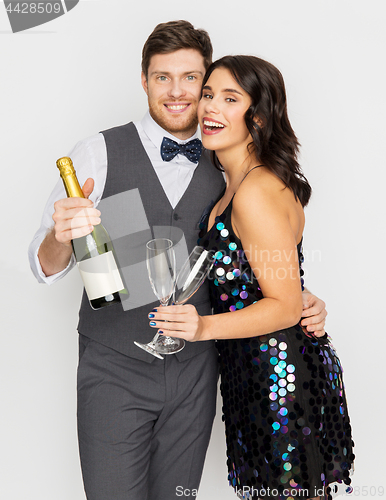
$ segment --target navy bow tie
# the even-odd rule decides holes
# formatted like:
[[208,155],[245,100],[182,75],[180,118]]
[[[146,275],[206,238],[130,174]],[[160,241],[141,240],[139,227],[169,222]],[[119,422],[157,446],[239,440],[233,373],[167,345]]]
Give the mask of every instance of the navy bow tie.
[[198,139],[194,139],[184,144],[179,144],[175,141],[171,139],[164,137],[161,146],[161,156],[163,161],[171,161],[177,154],[181,154],[185,156],[189,160],[194,163],[196,163],[199,161],[202,151],[202,142]]

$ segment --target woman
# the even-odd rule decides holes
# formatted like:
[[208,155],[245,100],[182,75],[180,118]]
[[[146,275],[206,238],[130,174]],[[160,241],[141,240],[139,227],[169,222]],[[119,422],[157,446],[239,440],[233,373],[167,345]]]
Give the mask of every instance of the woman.
[[302,311],[301,248],[304,219],[303,207],[309,202],[311,188],[297,163],[298,142],[287,117],[285,87],[280,71],[267,62],[253,56],[227,56],[212,64],[205,75],[198,113],[204,147],[213,151],[215,164],[225,172],[227,187],[203,225],[199,244],[213,252],[216,258],[210,288],[215,315],[200,317],[192,305],[171,306],[153,314],[155,324],[163,333],[193,341],[216,339],[220,355],[221,387],[227,446],[229,481],[241,498],[269,498],[322,498],[328,485],[336,482],[350,484],[349,472],[354,458],[352,441],[340,363],[327,336],[318,339],[303,332],[298,325]]

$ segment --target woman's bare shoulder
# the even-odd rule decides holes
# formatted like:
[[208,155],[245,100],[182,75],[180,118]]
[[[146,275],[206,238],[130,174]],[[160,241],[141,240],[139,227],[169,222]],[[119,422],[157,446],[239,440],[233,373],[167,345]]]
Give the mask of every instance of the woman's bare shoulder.
[[283,197],[283,195],[288,189],[282,181],[278,177],[265,167],[262,167],[252,170],[241,183],[234,197],[233,206],[237,211],[237,207],[244,208],[248,207],[262,208],[262,206],[273,204],[277,205]]
[[277,223],[280,221],[288,221],[296,235],[301,232],[304,226],[304,212],[299,200],[296,199],[292,191],[274,174],[266,168],[260,168],[250,172],[241,184],[234,197],[233,204],[233,219],[236,227],[241,223],[245,222],[249,224],[259,221],[259,225],[263,220],[269,224]]

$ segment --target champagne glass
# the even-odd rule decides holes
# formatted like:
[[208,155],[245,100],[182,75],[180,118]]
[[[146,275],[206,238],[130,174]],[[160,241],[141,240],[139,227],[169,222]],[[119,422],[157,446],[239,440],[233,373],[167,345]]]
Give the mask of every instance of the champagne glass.
[[[176,267],[173,243],[170,239],[162,238],[158,238],[149,241],[146,245],[146,260],[149,279],[153,290],[158,299],[160,300],[161,306],[167,306],[170,298],[173,293],[175,281],[175,269]],[[168,337],[163,335],[161,336],[157,333],[149,344],[143,344],[135,341],[134,344],[162,360],[161,354],[170,354],[178,352],[184,347],[185,343],[182,339]]]
[[190,299],[199,288],[205,280],[213,266],[215,259],[212,253],[199,246],[195,246],[179,272],[176,281],[173,294],[173,305],[178,305],[183,304]]

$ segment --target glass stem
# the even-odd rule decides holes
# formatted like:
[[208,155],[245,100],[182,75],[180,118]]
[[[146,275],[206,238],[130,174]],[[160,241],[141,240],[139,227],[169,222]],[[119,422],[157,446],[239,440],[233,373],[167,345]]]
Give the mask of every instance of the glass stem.
[[159,337],[159,335],[157,332],[151,341],[148,345],[154,348]]
[[[157,333],[156,333],[152,340],[148,345],[154,348],[158,339],[160,335]],[[166,302],[161,300],[161,306],[167,306],[169,301],[167,298]]]

